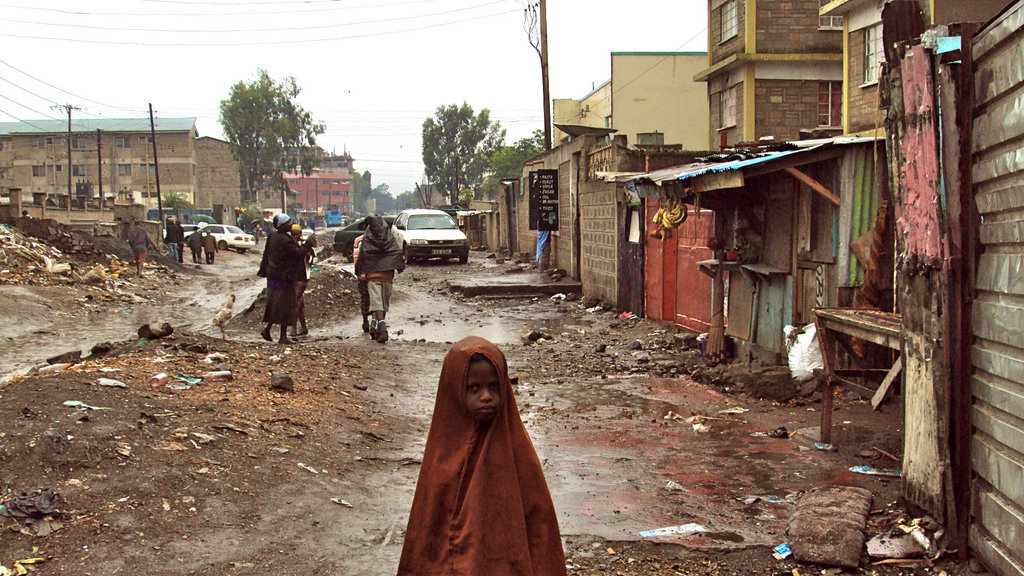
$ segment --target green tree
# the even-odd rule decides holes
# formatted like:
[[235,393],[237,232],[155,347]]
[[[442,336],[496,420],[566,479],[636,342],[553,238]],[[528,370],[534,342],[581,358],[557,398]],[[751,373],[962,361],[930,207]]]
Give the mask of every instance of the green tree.
[[367,209],[366,204],[367,199],[370,197],[372,176],[368,170],[361,174],[357,171],[353,171],[352,175],[353,193],[353,198],[354,210],[358,213],[366,213]]
[[247,189],[253,192],[270,187],[280,189],[283,204],[285,187],[282,172],[295,172],[299,159],[296,155],[286,153],[288,149],[316,145],[316,136],[324,132],[324,125],[314,120],[311,114],[295,102],[300,90],[293,77],[287,77],[280,82],[276,81],[263,69],[259,69],[255,79],[250,82],[241,81],[231,86],[228,98],[220,102],[220,121],[228,141],[235,145],[244,183]]
[[171,192],[164,195],[162,200],[163,206],[167,209],[190,209],[194,208],[193,203],[189,201],[182,195],[179,193]]
[[485,179],[483,189],[487,195],[496,194],[499,181],[504,180],[517,180],[521,178],[526,162],[540,154],[544,151],[544,130],[535,130],[532,136],[522,138],[512,145],[499,147],[489,158],[489,172]]
[[495,150],[504,143],[505,131],[498,122],[490,121],[488,108],[483,109],[476,115],[472,108],[465,102],[460,106],[453,104],[437,108],[435,116],[424,121],[422,131],[423,161],[427,178],[449,197],[450,205],[458,204],[458,192],[464,188],[478,189],[488,168],[488,160]]

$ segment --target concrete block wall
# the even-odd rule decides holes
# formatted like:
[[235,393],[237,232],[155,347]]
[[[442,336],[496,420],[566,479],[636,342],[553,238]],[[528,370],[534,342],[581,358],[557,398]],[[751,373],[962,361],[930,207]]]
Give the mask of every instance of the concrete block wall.
[[757,0],[757,20],[756,45],[758,53],[834,53],[838,54],[842,52],[842,30],[819,30],[819,0]]
[[600,181],[591,181],[582,186],[580,197],[581,209],[581,280],[585,296],[598,298],[606,302],[615,302],[617,298],[617,285],[619,242],[620,229],[618,221],[617,184]]
[[850,32],[849,45],[849,82],[845,90],[844,96],[847,100],[848,112],[848,132],[854,133],[875,128],[877,120],[879,127],[884,128],[884,114],[880,114],[878,107],[878,82],[864,85],[865,63],[864,50],[865,52],[866,28]]
[[746,24],[745,17],[745,4],[747,0],[738,0],[737,5],[737,35],[721,43],[721,22],[722,0],[709,0],[709,21],[710,55],[711,63],[716,63],[738,53],[746,51],[744,32]]
[[197,187],[195,204],[198,209],[212,209],[214,204],[223,205],[227,208],[237,206],[240,200],[240,179],[239,164],[233,153],[232,146],[228,143],[214,138],[201,138],[196,140]]
[[818,98],[819,82],[798,80],[771,80],[759,79],[755,85],[755,138],[766,136],[774,136],[777,141],[799,139],[799,129],[814,129],[818,123]]

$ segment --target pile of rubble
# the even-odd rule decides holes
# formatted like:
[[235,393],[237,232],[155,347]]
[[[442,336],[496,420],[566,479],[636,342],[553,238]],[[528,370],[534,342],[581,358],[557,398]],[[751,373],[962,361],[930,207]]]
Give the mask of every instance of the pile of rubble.
[[61,283],[60,277],[70,274],[73,268],[71,263],[62,251],[48,244],[36,240],[6,225],[0,225],[0,284],[56,284]]
[[65,254],[86,255],[96,255],[101,253],[96,246],[87,240],[74,235],[69,227],[51,219],[20,218],[15,224],[17,230],[25,235],[39,240]]

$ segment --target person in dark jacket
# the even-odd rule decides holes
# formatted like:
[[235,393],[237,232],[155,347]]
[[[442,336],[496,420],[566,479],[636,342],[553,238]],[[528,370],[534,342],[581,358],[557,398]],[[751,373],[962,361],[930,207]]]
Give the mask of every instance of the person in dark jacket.
[[132,218],[132,226],[128,238],[129,243],[133,253],[138,277],[143,277],[143,270],[148,248],[150,241],[147,232],[135,218]]
[[202,236],[200,231],[197,229],[188,236],[187,241],[192,257],[193,264],[201,264],[202,240]]
[[172,258],[176,259],[179,263],[183,263],[184,231],[183,227],[172,218],[168,218],[167,223],[167,228],[164,241],[168,247]]
[[205,254],[205,260],[207,264],[214,264],[215,260],[215,255],[217,251],[217,240],[210,232],[203,232],[202,237],[202,247]]
[[268,341],[272,341],[271,329],[274,324],[281,325],[279,341],[283,345],[293,343],[287,336],[287,328],[296,323],[296,285],[298,266],[304,266],[306,255],[313,249],[308,243],[299,245],[291,236],[291,220],[286,214],[280,214],[274,217],[273,224],[276,230],[269,235],[258,275],[267,278],[267,302],[263,320],[267,325],[261,332],[261,336]]
[[405,267],[402,252],[389,227],[380,215],[372,215],[367,218],[367,228],[360,246],[359,258],[355,266],[355,272],[358,278],[365,278],[370,298],[370,309],[372,316],[370,323],[370,337],[382,344],[389,339],[385,320],[389,305],[395,273],[403,271]]

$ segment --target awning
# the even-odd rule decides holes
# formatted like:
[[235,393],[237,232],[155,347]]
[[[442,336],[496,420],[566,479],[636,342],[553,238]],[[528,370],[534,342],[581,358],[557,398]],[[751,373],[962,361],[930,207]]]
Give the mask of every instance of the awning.
[[599,137],[603,137],[616,132],[618,130],[609,128],[580,125],[562,124],[555,124],[554,126],[574,138],[582,136],[587,134],[591,134]]

